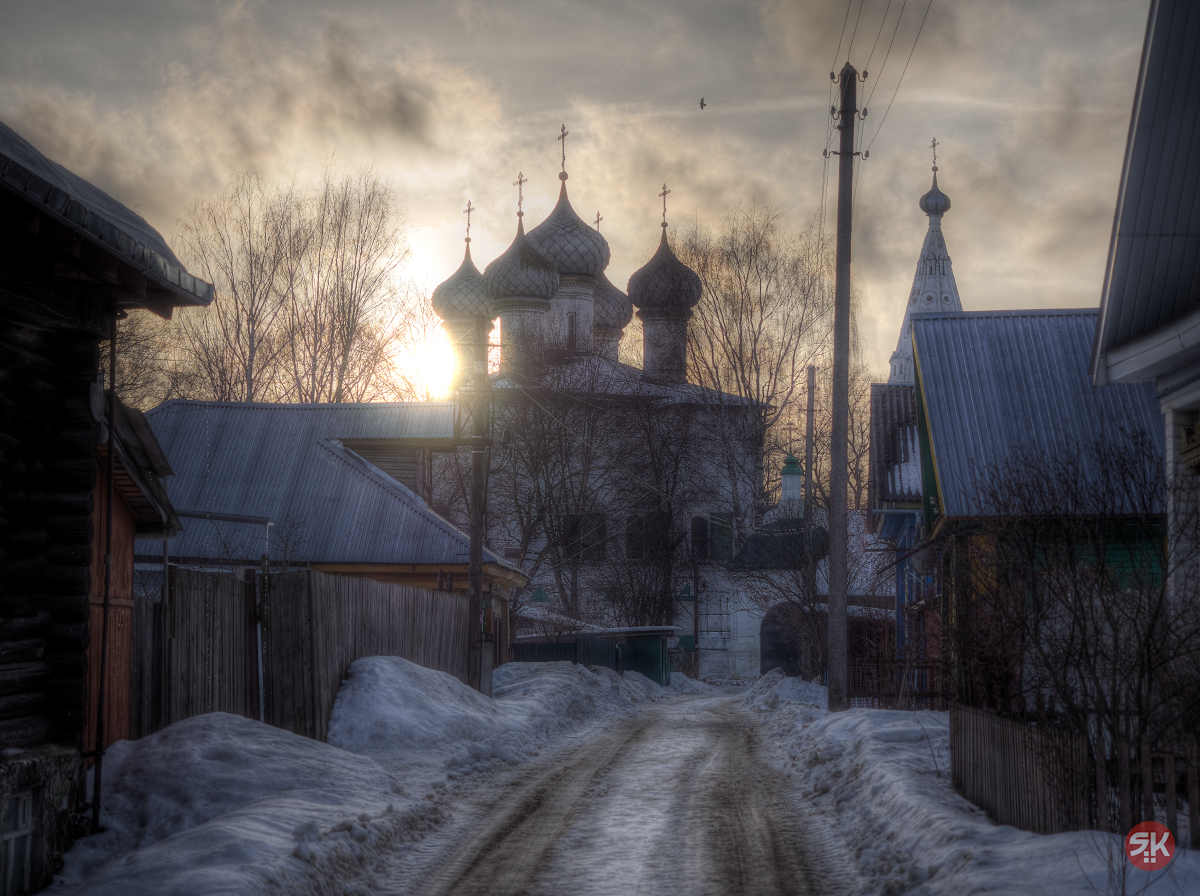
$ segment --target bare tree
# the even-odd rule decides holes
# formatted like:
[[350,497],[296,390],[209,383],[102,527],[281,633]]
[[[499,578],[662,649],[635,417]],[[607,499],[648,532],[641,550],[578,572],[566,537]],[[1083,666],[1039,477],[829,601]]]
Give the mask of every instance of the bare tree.
[[[1200,596],[1196,574],[1200,513],[1195,477],[1165,478],[1160,454],[1149,439],[1138,433],[1116,444],[1098,444],[1056,454],[1020,453],[977,474],[973,494],[982,514],[971,530],[948,533],[940,546],[955,571],[948,584],[946,629],[955,661],[955,681],[959,701],[1070,728],[1089,741],[1107,776],[1106,755],[1115,760],[1122,829],[1139,813],[1132,809],[1128,774],[1131,750],[1141,745],[1171,749],[1193,733],[1200,718]],[[1168,531],[1166,508],[1170,500],[1178,510]]]
[[[703,398],[715,407],[705,420],[712,438],[721,446],[738,528],[747,517],[746,510],[759,504],[762,494],[743,494],[743,482],[762,482],[764,472],[756,464],[781,467],[779,440],[765,437],[774,426],[800,416],[799,404],[808,365],[819,364],[827,355],[832,323],[832,284],[829,252],[812,227],[800,234],[786,230],[779,211],[754,201],[733,207],[717,226],[693,218],[676,242],[676,254],[699,274],[704,291],[688,328],[689,381],[708,388]],[[765,452],[743,450],[747,444],[762,446]],[[735,537],[739,543],[743,533],[737,530]]]
[[351,177],[327,168],[317,193],[288,209],[284,262],[278,283],[283,309],[287,350],[282,389],[291,400],[302,402],[362,401],[382,397],[392,390],[389,375],[397,342],[403,333],[408,307],[397,277],[398,267],[408,254],[393,188],[369,168]]
[[278,393],[278,364],[287,345],[281,326],[284,307],[280,287],[287,260],[287,235],[299,200],[292,190],[278,190],[265,186],[257,175],[248,173],[235,176],[220,198],[199,200],[185,215],[178,235],[189,269],[214,284],[215,300],[210,308],[180,314],[182,345],[205,398],[230,401],[272,400]]

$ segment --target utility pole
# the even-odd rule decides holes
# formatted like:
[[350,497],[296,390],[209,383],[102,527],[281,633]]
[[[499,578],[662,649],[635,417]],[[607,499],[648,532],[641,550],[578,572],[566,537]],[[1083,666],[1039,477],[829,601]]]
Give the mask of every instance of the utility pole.
[[840,73],[840,106],[836,114],[840,133],[834,337],[831,428],[829,534],[830,539],[827,643],[828,673],[828,707],[832,712],[848,708],[847,610],[847,499],[848,393],[850,337],[850,294],[854,135],[857,114],[857,70],[847,61]]
[[804,581],[806,592],[805,599],[808,604],[816,603],[815,559],[812,548],[812,539],[813,477],[812,473],[813,459],[814,424],[813,420],[816,366],[809,365],[807,369],[807,411],[804,484],[803,533],[805,549],[805,577]]
[[480,623],[478,631],[479,675],[477,687],[485,696],[491,696],[494,646],[486,626],[486,607],[483,594],[482,563],[484,524],[484,503],[486,468],[484,447],[487,435],[487,322],[483,316],[477,316],[475,322],[474,358],[470,399],[472,406],[471,460],[468,588],[472,612],[478,612]]

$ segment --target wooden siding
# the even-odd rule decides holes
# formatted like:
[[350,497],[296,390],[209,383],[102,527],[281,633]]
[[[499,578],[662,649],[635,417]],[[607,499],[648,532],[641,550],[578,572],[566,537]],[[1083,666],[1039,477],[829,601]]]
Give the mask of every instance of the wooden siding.
[[[112,551],[113,561],[110,584],[107,654],[105,676],[105,708],[104,747],[129,736],[131,720],[130,707],[133,631],[133,548],[135,524],[134,514],[118,494],[114,494]],[[101,657],[104,634],[104,598],[105,556],[107,536],[107,504],[106,469],[98,459],[92,521],[94,533],[89,593],[89,645],[87,661],[87,704],[83,743],[85,751],[95,749],[97,707],[99,698]]]

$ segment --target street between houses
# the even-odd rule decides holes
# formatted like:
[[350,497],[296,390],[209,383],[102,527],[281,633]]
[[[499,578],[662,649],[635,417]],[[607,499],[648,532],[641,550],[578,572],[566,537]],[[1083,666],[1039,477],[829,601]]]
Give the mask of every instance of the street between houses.
[[550,758],[479,783],[452,800],[452,821],[417,848],[378,868],[372,893],[471,896],[475,894],[611,894],[636,892],[706,894],[818,894],[846,892],[850,886],[830,871],[832,851],[817,825],[783,795],[791,786],[759,756],[760,725],[732,694],[715,697],[687,697],[655,705],[598,732],[570,742]]

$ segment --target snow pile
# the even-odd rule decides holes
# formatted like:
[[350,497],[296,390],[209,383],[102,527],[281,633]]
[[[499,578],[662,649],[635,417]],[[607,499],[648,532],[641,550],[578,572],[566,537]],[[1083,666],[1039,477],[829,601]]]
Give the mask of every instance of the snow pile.
[[356,660],[340,690],[331,717],[328,742],[349,751],[394,759],[402,755],[408,762],[421,753],[442,755],[451,778],[537,755],[541,745],[583,722],[607,719],[632,712],[637,704],[658,697],[647,693],[646,684],[664,694],[668,693],[640,675],[641,682],[602,668],[563,663],[507,663],[494,671],[492,699],[486,698],[446,673],[429,670],[398,657],[373,657]]
[[65,868],[55,884],[56,891],[121,896],[266,892],[268,886],[294,893],[313,892],[316,880],[332,878],[433,824],[429,805],[409,799],[400,783],[369,759],[238,716],[214,712],[182,721],[142,740],[117,742],[106,752],[102,821],[108,831],[79,840],[65,856]]
[[681,672],[673,671],[667,690],[673,695],[712,695],[715,691],[711,685],[691,678]]
[[761,711],[774,710],[781,706],[799,704],[823,709],[827,708],[827,687],[792,677],[786,677],[780,669],[776,668],[767,673],[746,692],[742,699],[743,705]]
[[[772,760],[792,771],[802,783],[799,799],[854,849],[864,893],[952,894],[983,891],[1013,894],[1048,894],[1108,891],[1109,855],[1116,870],[1125,867],[1120,838],[1092,831],[1043,836],[995,824],[951,786],[948,717],[947,713],[856,710],[833,714],[780,700],[763,720],[774,744]],[[1147,894],[1187,892],[1200,882],[1200,855],[1182,852]],[[1130,870],[1129,883],[1140,889],[1147,875]]]

